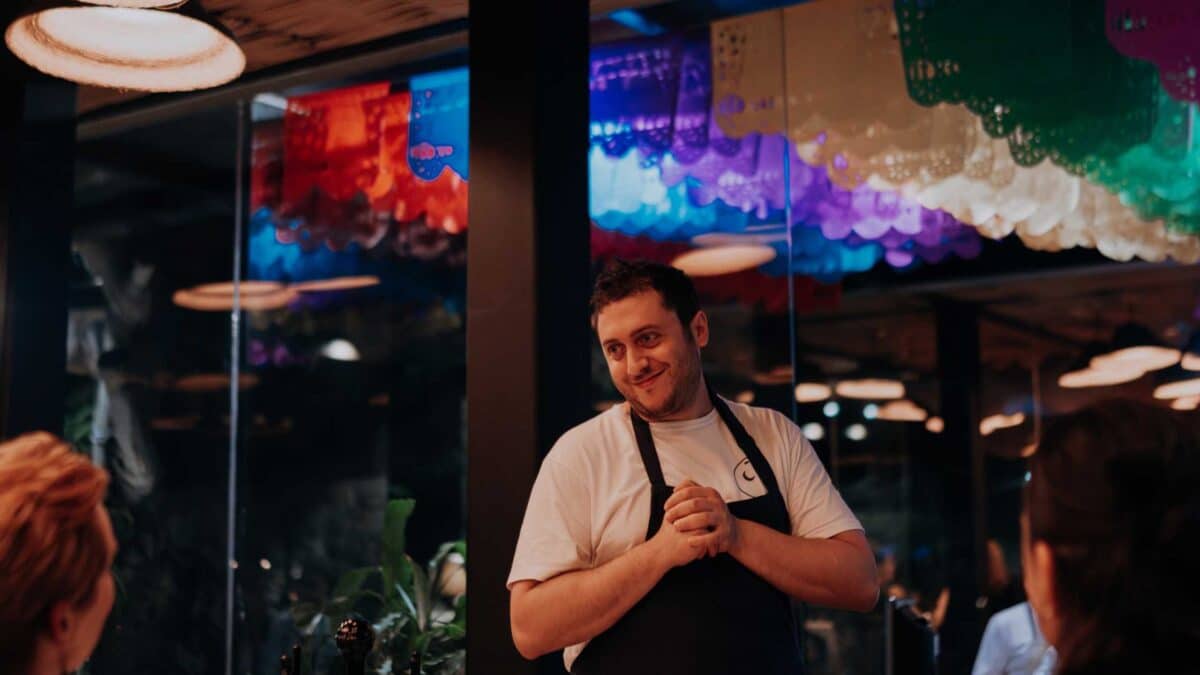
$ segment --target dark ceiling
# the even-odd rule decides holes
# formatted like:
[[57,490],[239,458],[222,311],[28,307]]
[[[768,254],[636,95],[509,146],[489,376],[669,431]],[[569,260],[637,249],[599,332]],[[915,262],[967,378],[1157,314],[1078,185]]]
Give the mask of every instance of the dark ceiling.
[[[885,266],[847,279],[837,312],[798,317],[799,340],[812,348],[853,355],[884,354],[897,365],[921,371],[931,371],[937,361],[931,306],[947,299],[983,306],[985,323],[981,338],[982,360],[992,370],[1029,366],[1045,358],[1067,358],[1089,340],[1106,340],[1119,322],[1135,317],[1166,339],[1179,340],[1193,317],[1200,288],[1200,267],[1141,263],[1117,264],[1092,251],[1033,252],[1012,239],[988,244],[982,257],[898,274]],[[107,237],[166,228],[188,231],[227,221],[231,212],[237,152],[235,111],[226,106],[79,143],[77,167],[77,232],[84,237]],[[466,1],[417,0],[354,3],[354,9],[314,0],[206,0],[206,6],[226,19],[240,36],[254,70],[294,58],[304,49],[332,49],[393,31],[459,18],[466,12]],[[788,4],[772,0],[694,0],[657,4],[633,0],[594,0],[593,40],[617,39],[637,34],[627,17],[610,14],[614,9],[640,4],[637,19],[649,27],[676,28],[698,25],[723,16]],[[80,90],[81,108],[101,101],[92,90]]]

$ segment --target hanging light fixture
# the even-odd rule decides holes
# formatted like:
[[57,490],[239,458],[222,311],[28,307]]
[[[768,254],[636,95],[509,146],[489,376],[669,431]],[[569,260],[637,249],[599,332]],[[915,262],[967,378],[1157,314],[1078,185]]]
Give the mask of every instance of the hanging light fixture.
[[794,393],[795,399],[798,403],[811,403],[823,401],[831,397],[833,392],[830,386],[821,382],[801,382],[796,385]]
[[984,418],[980,423],[980,435],[987,436],[998,430],[1019,426],[1025,422],[1025,414],[1018,412],[1010,415],[1002,414],[995,414]]
[[1154,390],[1154,398],[1161,400],[1177,399],[1192,396],[1200,395],[1200,377],[1189,379],[1176,381],[1161,385]]
[[842,398],[869,401],[886,401],[904,398],[906,394],[902,373],[885,361],[873,357],[859,360],[859,367],[851,374],[835,384],[835,393]]
[[682,254],[671,262],[671,266],[681,270],[691,277],[699,277],[723,275],[756,268],[774,259],[777,254],[773,247],[764,245],[742,245],[720,246],[696,249]]
[[1190,371],[1200,371],[1200,354],[1189,351],[1183,355],[1180,366]]
[[35,0],[6,28],[5,41],[11,51],[28,65],[44,73],[81,84],[149,92],[187,91],[215,87],[237,78],[245,69],[246,58],[229,30],[206,13],[197,0]]
[[757,384],[761,386],[772,386],[787,385],[792,382],[793,372],[793,368],[791,364],[781,364],[775,366],[764,372],[757,372],[753,374],[751,379]]
[[945,427],[944,421],[942,418],[935,416],[926,420],[925,427],[931,433],[939,434],[943,432]]
[[1107,349],[1101,342],[1088,343],[1083,354],[1070,365],[1067,371],[1058,378],[1058,386],[1067,389],[1110,386],[1137,380],[1145,374],[1145,370],[1135,364],[1121,360],[1110,361],[1097,358],[1107,353]]
[[1191,396],[1187,396],[1175,399],[1171,404],[1171,408],[1178,411],[1189,411],[1196,410],[1200,405],[1200,395],[1195,395]]
[[354,344],[344,339],[339,338],[332,340],[321,347],[318,353],[323,357],[337,361],[349,362],[360,361],[361,357],[360,353]]
[[327,292],[359,289],[379,285],[380,281],[379,277],[372,275],[363,275],[361,276],[347,276],[301,282],[292,284],[291,288],[296,291],[306,293]]
[[825,401],[833,396],[833,389],[829,383],[829,378],[824,367],[814,364],[814,360],[820,359],[821,354],[806,354],[803,358],[797,361],[792,374],[795,380],[794,398],[797,403],[816,403]]
[[[239,283],[237,305],[241,310],[256,311],[265,311],[284,308],[299,297],[299,293],[294,289],[272,281],[243,281]],[[176,291],[173,295],[173,303],[184,308],[199,311],[231,311],[234,307],[234,282],[217,282]]]
[[[177,391],[189,393],[207,393],[227,391],[232,383],[232,377],[227,373],[196,373],[181,377],[173,382],[171,388]],[[248,389],[257,386],[259,382],[258,376],[251,373],[243,373],[238,375],[238,389]]]
[[1145,374],[1143,370],[1127,368],[1126,369],[1114,368],[1105,370],[1101,369],[1086,368],[1063,374],[1059,379],[1058,383],[1060,387],[1068,389],[1097,387],[1118,385],[1136,380]]
[[928,417],[928,412],[909,399],[899,399],[887,403],[879,407],[877,418],[883,420],[901,422],[924,422]]
[[1166,344],[1143,325],[1133,322],[1127,322],[1116,329],[1112,343],[1112,350],[1106,354],[1096,356],[1091,363],[1094,368],[1102,370],[1119,367],[1130,367],[1140,369],[1144,372],[1159,370],[1173,366],[1180,361],[1181,351]]
[[886,400],[902,398],[905,394],[904,384],[897,380],[881,378],[865,378],[863,379],[845,380],[837,384],[835,390],[838,395],[845,398],[864,400]]
[[1175,367],[1160,374],[1159,379],[1160,384],[1154,389],[1153,398],[1161,400],[1168,400],[1200,395],[1200,373],[1189,371],[1179,367]]
[[1183,354],[1180,364],[1185,370],[1194,371],[1200,371],[1200,331],[1198,331],[1191,338],[1186,349]]

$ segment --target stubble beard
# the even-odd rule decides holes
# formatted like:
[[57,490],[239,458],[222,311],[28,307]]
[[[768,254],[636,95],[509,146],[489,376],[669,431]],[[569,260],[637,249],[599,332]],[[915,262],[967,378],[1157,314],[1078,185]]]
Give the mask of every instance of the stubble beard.
[[680,375],[675,384],[670,394],[662,405],[654,409],[646,407],[639,402],[636,395],[636,384],[631,389],[631,395],[625,395],[626,399],[635,413],[644,420],[648,422],[660,421],[687,407],[698,393],[701,383],[701,369],[698,355],[681,362],[678,369]]

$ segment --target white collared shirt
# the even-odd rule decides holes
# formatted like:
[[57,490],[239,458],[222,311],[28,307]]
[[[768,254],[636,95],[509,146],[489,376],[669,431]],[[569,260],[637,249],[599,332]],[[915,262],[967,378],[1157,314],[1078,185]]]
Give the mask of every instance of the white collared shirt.
[[1044,639],[1029,604],[1024,602],[995,614],[988,622],[971,675],[1053,675],[1056,660],[1056,651]]

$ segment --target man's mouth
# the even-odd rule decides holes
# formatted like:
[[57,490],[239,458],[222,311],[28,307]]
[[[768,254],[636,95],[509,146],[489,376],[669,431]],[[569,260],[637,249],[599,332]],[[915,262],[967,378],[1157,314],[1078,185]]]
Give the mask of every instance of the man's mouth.
[[640,379],[634,382],[635,386],[642,388],[647,388],[655,383],[657,380],[665,370],[665,369],[654,374]]

